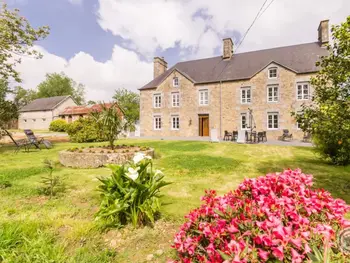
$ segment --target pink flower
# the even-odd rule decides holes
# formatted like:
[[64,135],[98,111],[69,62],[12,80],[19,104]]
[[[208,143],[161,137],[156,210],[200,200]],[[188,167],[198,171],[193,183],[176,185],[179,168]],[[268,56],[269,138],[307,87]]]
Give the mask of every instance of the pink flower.
[[270,253],[259,248],[258,250],[258,254],[259,256],[264,262],[268,260],[269,256]]
[[284,257],[283,247],[281,246],[277,247],[272,248],[273,253],[272,254],[278,259],[282,261]]

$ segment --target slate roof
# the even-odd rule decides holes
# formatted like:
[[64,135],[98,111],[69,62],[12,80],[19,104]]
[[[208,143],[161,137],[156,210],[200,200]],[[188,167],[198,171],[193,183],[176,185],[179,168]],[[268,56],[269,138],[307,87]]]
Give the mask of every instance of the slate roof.
[[43,98],[37,99],[33,101],[29,104],[23,107],[18,111],[20,112],[41,111],[48,110],[52,110],[60,103],[69,97],[71,96],[54,96],[56,97]]
[[223,60],[221,56],[203,59],[181,62],[178,63],[156,78],[141,88],[140,90],[155,88],[164,81],[173,70],[177,70],[191,80],[196,84],[203,83],[249,79],[271,63],[274,62],[282,66],[299,74],[304,73],[309,73],[319,71],[315,64],[319,58],[328,54],[326,49],[321,47],[318,42],[309,43],[282,47],[268,49],[241,53],[234,54],[230,60]]

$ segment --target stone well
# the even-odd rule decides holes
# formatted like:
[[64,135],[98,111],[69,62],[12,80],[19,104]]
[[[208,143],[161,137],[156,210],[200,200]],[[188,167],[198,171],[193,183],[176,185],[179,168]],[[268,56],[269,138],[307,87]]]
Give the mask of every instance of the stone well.
[[[62,165],[67,167],[78,168],[96,168],[101,167],[107,164],[123,164],[132,159],[136,152],[130,152],[120,153],[122,152],[114,153],[99,153],[81,152],[59,151],[59,160]],[[154,157],[154,149],[150,149],[143,151],[139,151],[149,156]]]

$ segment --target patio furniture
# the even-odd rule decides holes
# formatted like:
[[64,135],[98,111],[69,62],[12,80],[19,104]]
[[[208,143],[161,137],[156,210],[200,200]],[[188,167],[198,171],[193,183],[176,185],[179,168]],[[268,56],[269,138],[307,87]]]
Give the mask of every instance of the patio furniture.
[[10,132],[6,130],[4,130],[6,135],[10,138],[15,145],[16,146],[15,153],[18,153],[22,147],[25,151],[29,151],[29,147],[31,143],[27,140],[25,139],[15,140],[12,136]]
[[311,133],[309,132],[305,132],[303,137],[302,142],[311,142]]
[[231,133],[226,130],[225,129],[224,137],[224,141],[228,141],[232,140],[232,133]]
[[236,142],[238,138],[238,131],[233,131],[232,134],[232,141],[235,141]]
[[257,141],[257,133],[256,131],[252,131],[250,132],[246,131],[246,142],[252,143],[256,143]]
[[257,139],[258,137],[258,144],[261,140],[261,142],[266,142],[267,140],[267,138],[266,131],[260,131],[262,132],[258,132]]
[[290,142],[293,138],[293,136],[291,133],[290,134],[288,129],[283,129],[283,134],[277,139],[284,141],[289,140]]
[[47,140],[46,140],[42,137],[38,138],[34,135],[33,131],[29,129],[25,129],[24,132],[26,135],[30,143],[38,149],[40,149],[40,144],[44,144],[46,149],[48,149],[52,148],[52,143]]

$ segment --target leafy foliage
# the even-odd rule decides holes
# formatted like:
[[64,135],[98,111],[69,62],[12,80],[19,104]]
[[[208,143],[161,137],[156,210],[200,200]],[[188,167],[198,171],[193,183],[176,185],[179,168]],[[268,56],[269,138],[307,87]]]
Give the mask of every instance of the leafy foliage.
[[0,47],[0,78],[5,81],[12,79],[18,82],[21,82],[20,74],[16,69],[16,65],[21,63],[21,56],[32,56],[35,58],[41,58],[41,54],[36,50],[32,48],[35,42],[44,38],[49,34],[49,28],[46,26],[35,29],[31,27],[27,19],[21,16],[18,9],[13,10],[8,10],[6,4],[2,4],[0,12],[0,40],[1,38]]
[[62,192],[65,190],[65,186],[63,182],[61,177],[53,175],[54,167],[54,162],[46,159],[44,162],[45,168],[49,171],[49,175],[44,177],[42,177],[42,181],[40,182],[44,185],[40,188],[39,187],[39,192],[45,195],[47,195],[51,198],[57,194],[57,193]]
[[0,127],[4,126],[6,123],[18,117],[18,109],[15,104],[15,103],[6,99],[7,94],[11,92],[6,81],[0,80]]
[[312,78],[311,82],[314,89],[313,105],[309,106],[303,105],[303,115],[294,114],[301,125],[304,131],[311,131],[314,142],[318,150],[324,157],[328,158],[335,164],[345,165],[350,163],[350,15],[345,22],[340,25],[332,26],[332,32],[333,44],[328,46],[329,56],[323,57],[318,64],[321,68],[316,77]]
[[137,153],[134,158],[132,163],[125,165],[111,165],[107,166],[113,171],[111,177],[105,178],[99,178],[102,184],[99,187],[102,199],[99,212],[97,214],[97,219],[101,219],[106,223],[108,227],[119,227],[131,222],[134,227],[154,222],[156,214],[160,211],[160,189],[170,183],[163,181],[164,176],[162,172],[158,170],[154,171],[151,158],[141,153]]
[[70,137],[71,141],[80,143],[85,142],[97,142],[104,141],[105,139],[103,132],[92,117],[89,117],[85,118],[81,118],[67,125],[66,130],[66,131]]
[[14,101],[14,102],[19,109],[27,105],[31,102],[37,98],[37,94],[35,90],[29,89],[31,90],[27,90],[19,86],[16,86],[13,92],[15,94]]
[[247,179],[239,185],[237,190],[228,193],[222,197],[218,196],[214,190],[206,191],[206,195],[202,199],[203,203],[201,207],[192,211],[186,216],[187,220],[175,236],[173,248],[177,249],[179,260],[174,262],[262,262],[305,262],[318,257],[312,256],[325,246],[333,252],[324,251],[324,255],[347,262],[344,255],[340,253],[339,245],[336,240],[337,234],[340,230],[350,224],[343,216],[350,211],[350,207],[342,199],[333,199],[329,193],[323,190],[312,190],[312,175],[303,174],[300,170],[286,170],[282,173],[271,174],[253,179]]
[[68,123],[65,120],[61,119],[57,119],[55,120],[50,123],[49,130],[52,131],[58,132],[62,132],[66,131]]
[[44,98],[56,96],[71,95],[74,100],[80,105],[84,103],[85,99],[84,98],[85,93],[85,89],[83,84],[77,83],[72,79],[67,76],[63,73],[57,74],[59,73],[54,73],[50,74],[46,74],[46,79],[38,85],[38,89],[37,96],[39,98]]
[[134,129],[134,125],[137,120],[139,120],[140,110],[140,98],[139,94],[131,91],[124,88],[123,88],[121,89],[116,90],[114,97],[113,97],[120,108],[123,109],[124,116],[126,120],[129,124],[129,128]]
[[120,108],[116,103],[109,105],[104,103],[100,103],[101,110],[92,112],[91,114],[92,118],[96,121],[96,123],[99,128],[99,130],[103,132],[103,136],[107,139],[112,150],[114,150],[114,142],[118,137],[118,135],[126,129],[128,125],[128,122],[124,121],[122,112]]

